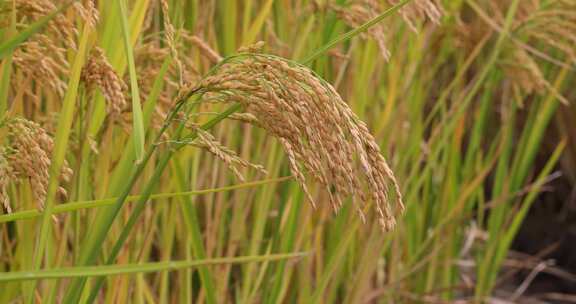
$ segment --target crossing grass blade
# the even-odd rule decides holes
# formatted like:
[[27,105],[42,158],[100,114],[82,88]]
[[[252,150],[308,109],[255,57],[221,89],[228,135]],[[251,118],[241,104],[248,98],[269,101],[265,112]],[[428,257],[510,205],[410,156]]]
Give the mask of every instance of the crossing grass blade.
[[82,277],[95,277],[142,273],[155,272],[167,270],[178,270],[186,268],[195,268],[201,266],[225,264],[238,264],[258,262],[265,262],[306,257],[310,253],[302,252],[297,253],[277,254],[273,254],[258,256],[248,256],[224,258],[218,258],[204,259],[189,261],[170,261],[149,263],[122,265],[112,265],[64,268],[38,271],[27,271],[6,273],[0,276],[0,282],[51,279]]
[[130,84],[132,104],[133,124],[134,147],[137,163],[141,162],[144,155],[145,133],[141,102],[140,101],[140,91],[138,85],[138,78],[135,65],[132,44],[130,36],[130,30],[128,25],[126,4],[124,0],[116,0],[119,7],[125,53],[127,61],[130,79]]
[[[150,195],[150,199],[153,200],[188,196],[192,196],[229,191],[261,186],[272,183],[279,183],[288,181],[294,177],[291,176],[284,177],[274,178],[257,181],[238,184],[210,189],[197,190],[168,193],[158,193]],[[61,214],[92,208],[97,208],[111,205],[115,202],[117,198],[108,198],[88,201],[68,202],[54,206],[52,214]],[[0,223],[3,223],[28,219],[32,219],[41,216],[42,214],[39,210],[33,209],[35,210],[29,210],[21,211],[0,215]],[[141,196],[139,195],[131,195],[126,198],[126,202],[133,202],[138,200]]]

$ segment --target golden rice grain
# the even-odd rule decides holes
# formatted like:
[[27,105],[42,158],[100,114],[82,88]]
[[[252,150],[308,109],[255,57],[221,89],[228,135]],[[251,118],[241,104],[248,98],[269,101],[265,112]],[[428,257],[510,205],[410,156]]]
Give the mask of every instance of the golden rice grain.
[[[78,33],[72,19],[67,18],[65,14],[57,14],[48,24],[46,31],[34,35],[15,50],[13,57],[15,65],[29,81],[34,81],[38,86],[49,89],[59,96],[63,96],[67,88],[65,79],[68,75],[69,65],[67,58],[67,49],[76,49],[76,38]],[[16,19],[20,22],[30,23],[38,20],[45,16],[54,12],[65,1],[33,0],[15,0],[8,8],[14,8]],[[80,17],[93,27],[98,20],[98,13],[92,0],[88,0],[86,6],[76,1],[73,6]],[[40,99],[36,93],[27,92],[37,104]],[[2,15],[3,19],[7,15]]]
[[[378,3],[374,3],[371,1],[363,1],[359,3],[354,3],[347,7],[343,7],[336,5],[330,5],[330,8],[335,11],[339,18],[343,20],[349,27],[358,27],[379,15],[380,9]],[[367,34],[375,40],[379,48],[381,56],[388,61],[390,57],[390,52],[387,47],[385,34],[386,30],[384,23],[379,23],[368,30]],[[366,35],[362,33],[361,37],[366,37]]]
[[96,0],[88,0],[86,5],[85,6],[80,3],[81,2],[76,2],[74,3],[74,7],[83,20],[85,20],[88,25],[92,27],[95,27],[99,20],[99,13],[96,7],[94,1]]
[[187,35],[189,36],[185,36],[191,43],[197,47],[202,54],[204,56],[209,59],[212,63],[216,63],[222,60],[222,56],[212,48],[205,41],[199,37],[195,35]]
[[[183,65],[183,70],[181,70],[175,65],[170,65],[168,71],[163,79],[164,83],[159,93],[153,115],[151,124],[152,128],[157,129],[161,127],[166,116],[173,104],[172,97],[176,92],[180,91],[181,85],[179,79],[182,78],[184,84],[194,82],[199,79],[199,73],[195,68],[193,60],[188,58],[180,58]],[[170,56],[170,49],[167,47],[161,47],[154,41],[147,41],[135,49],[136,65],[138,76],[138,82],[142,99],[146,103],[155,81],[163,65],[166,58]],[[124,125],[129,126],[133,115],[123,115],[123,121]],[[183,48],[184,39],[180,39],[178,47]],[[124,82],[129,82],[126,74]]]
[[[547,92],[551,93],[563,103],[568,103],[566,97],[556,90],[546,78],[540,67],[540,61],[547,61],[558,66],[568,67],[565,62],[568,58],[572,63],[576,62],[576,23],[576,14],[571,13],[576,9],[576,1],[552,1],[546,5],[539,1],[528,1],[518,7],[518,11],[513,22],[512,28],[514,33],[509,40],[510,44],[504,48],[504,71],[507,77],[512,81],[512,85],[516,92],[527,94],[537,93],[542,94]],[[471,1],[471,6],[480,18],[469,21],[468,28],[475,29],[484,28],[484,24],[488,24],[492,30],[501,31],[505,20],[505,13],[510,5],[510,0],[504,1],[488,1],[480,5]],[[545,51],[545,49],[555,49],[555,52]],[[566,59],[555,58],[555,56],[564,56]],[[516,38],[524,36],[523,40]]]
[[96,87],[100,89],[102,93],[107,100],[107,112],[113,119],[117,119],[126,105],[125,97],[123,92],[127,89],[127,87],[123,80],[119,77],[105,57],[104,52],[100,48],[96,47],[92,51],[81,73],[81,79],[89,89]]
[[[63,75],[67,75],[69,69],[67,61],[65,59],[66,50],[54,44],[53,40],[44,35],[36,35],[34,39],[28,41],[21,44],[14,52],[13,61],[17,69],[23,72],[24,76],[34,81],[41,87],[47,88],[54,92],[59,96],[63,96],[67,88],[67,84],[62,78]],[[52,56],[45,55],[49,54]]]
[[512,63],[504,66],[504,71],[508,77],[513,80],[513,84],[519,88],[524,92],[529,93],[542,93],[546,88],[546,81],[538,66],[530,56],[523,50],[518,48],[512,51],[510,60]]
[[[443,14],[443,9],[440,1],[436,0],[413,0],[401,9],[400,8],[400,13],[403,17],[412,30],[416,31],[417,29],[414,23],[415,21],[424,19],[426,17],[435,24],[440,24],[440,20]],[[388,0],[389,3],[394,5],[399,3],[399,0]]]
[[278,139],[287,154],[291,170],[311,201],[314,201],[308,190],[302,168],[311,174],[314,179],[322,185],[329,196],[333,210],[339,210],[342,206],[343,200],[349,197],[356,201],[356,208],[364,219],[364,205],[371,201],[384,229],[389,230],[394,227],[396,216],[404,209],[399,187],[393,174],[374,139],[363,122],[356,116],[331,85],[322,80],[306,67],[275,56],[259,54],[245,54],[228,60],[212,75],[203,80],[199,86],[204,97],[225,102],[238,102],[257,119],[257,124]]
[[183,85],[184,80],[183,77],[183,65],[179,58],[179,55],[176,46],[175,35],[175,31],[174,27],[170,21],[169,12],[169,8],[167,0],[161,0],[161,10],[163,15],[164,27],[166,37],[166,41],[170,50],[171,56],[175,63],[178,71],[179,77],[179,86]]
[[[45,16],[57,10],[58,7],[55,1],[45,0],[15,0],[14,4],[18,18],[24,19],[28,22],[36,21]],[[76,44],[74,40],[77,34],[76,28],[72,22],[62,14],[59,14],[52,19],[48,24],[49,32],[53,34],[61,40],[65,42],[66,46],[74,49],[76,48]]]
[[4,206],[8,213],[12,212],[7,192],[7,188],[10,182],[11,181],[17,179],[11,167],[6,158],[7,153],[6,148],[2,147],[0,150],[0,203]]
[[244,181],[244,177],[238,169],[238,167],[251,168],[256,170],[266,175],[267,173],[263,166],[250,163],[240,157],[236,153],[220,143],[212,134],[200,128],[194,127],[195,132],[197,132],[197,139],[194,141],[193,145],[204,149],[211,153],[226,164],[228,168],[232,171],[239,180]]
[[[6,124],[8,131],[8,146],[3,148],[0,153],[0,199],[8,211],[11,210],[8,200],[8,196],[6,192],[6,188],[9,182],[17,182],[24,179],[28,179],[39,208],[43,208],[43,203],[46,198],[49,179],[49,171],[54,144],[52,138],[41,126],[34,122],[21,118],[15,118],[9,120]],[[71,177],[73,172],[65,160],[60,177],[61,181],[68,181]],[[66,190],[60,186],[59,191],[62,195],[66,195]]]

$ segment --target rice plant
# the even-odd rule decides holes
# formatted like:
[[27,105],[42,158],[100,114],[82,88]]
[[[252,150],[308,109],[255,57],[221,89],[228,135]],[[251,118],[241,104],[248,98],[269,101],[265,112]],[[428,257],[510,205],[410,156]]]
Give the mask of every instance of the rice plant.
[[575,56],[576,2],[563,0],[457,0],[332,0],[328,1],[220,0],[116,0],[112,1],[0,0],[0,303],[485,303],[526,300],[524,283],[508,292],[511,279],[506,265],[513,242],[527,214],[555,175],[560,159],[568,157],[569,127],[560,128],[561,140],[548,139],[552,126],[564,122],[559,115],[572,109]]

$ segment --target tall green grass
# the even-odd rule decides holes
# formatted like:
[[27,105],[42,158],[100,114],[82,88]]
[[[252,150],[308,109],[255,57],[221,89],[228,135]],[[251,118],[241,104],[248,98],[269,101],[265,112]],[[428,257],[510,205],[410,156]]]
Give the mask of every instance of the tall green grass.
[[[541,93],[512,94],[513,77],[503,70],[505,56],[516,46],[511,39],[523,39],[514,24],[523,1],[510,1],[501,13],[505,18],[499,31],[486,30],[479,39],[462,35],[462,17],[481,19],[473,8],[486,4],[480,1],[444,1],[445,14],[439,26],[417,20],[418,33],[413,32],[395,8],[382,13],[366,25],[351,29],[320,1],[198,1],[194,0],[168,1],[170,17],[178,31],[196,34],[224,56],[232,55],[240,46],[264,39],[267,51],[307,64],[335,87],[362,120],[366,121],[399,179],[407,208],[394,231],[384,234],[373,217],[363,224],[349,206],[334,215],[324,194],[312,186],[319,208],[313,209],[292,179],[280,145],[262,131],[225,118],[241,108],[198,104],[194,95],[178,100],[169,82],[180,80],[172,73],[173,57],[161,57],[151,87],[145,91],[137,54],[148,43],[166,47],[159,3],[147,0],[118,1],[118,6],[99,1],[100,23],[92,29],[68,7],[64,14],[78,25],[78,50],[69,50],[68,90],[62,100],[47,90],[36,89],[42,98],[39,107],[31,102],[22,91],[35,89],[35,83],[24,78],[11,57],[19,44],[44,30],[52,15],[37,21],[17,20],[13,14],[7,27],[0,29],[0,114],[38,120],[58,111],[52,172],[57,172],[66,158],[75,171],[67,199],[57,198],[58,174],[52,174],[45,210],[37,210],[28,183],[11,185],[9,193],[16,213],[0,215],[0,303],[18,302],[189,303],[404,303],[463,299],[482,304],[498,287],[499,274],[516,233],[563,152],[566,141],[555,143],[542,165],[535,161],[560,102],[557,92],[567,93],[566,85],[574,80],[573,66],[538,61],[552,87]],[[240,184],[218,160],[192,147],[165,144],[164,131],[174,140],[192,137],[176,117],[155,129],[154,112],[167,94],[176,108],[200,114],[198,122],[245,158],[264,165],[270,174],[266,178],[244,171],[250,182]],[[81,69],[90,48],[100,46],[116,71],[129,83],[132,106],[129,131],[106,120],[105,96],[98,92],[90,96],[79,82]],[[196,46],[182,39],[177,52],[202,76],[215,67]],[[380,21],[386,27],[392,58],[387,62],[381,57],[375,40],[357,34]],[[488,238],[468,244],[472,228],[484,231]],[[468,276],[475,284],[467,286],[461,276]],[[2,1],[0,5],[8,11],[12,1]],[[562,53],[544,49],[557,59]],[[462,266],[464,260],[475,266],[470,269]],[[345,7],[351,1],[333,1]]]

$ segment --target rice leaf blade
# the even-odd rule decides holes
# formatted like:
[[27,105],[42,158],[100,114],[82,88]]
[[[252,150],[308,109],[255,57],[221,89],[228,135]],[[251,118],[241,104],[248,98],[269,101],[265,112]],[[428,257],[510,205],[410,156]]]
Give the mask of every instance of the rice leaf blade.
[[127,17],[127,10],[125,0],[117,0],[121,17],[122,32],[123,36],[125,55],[126,55],[129,72],[132,104],[134,146],[137,163],[141,162],[144,155],[145,134],[144,127],[144,122],[140,97],[133,51]]
[[265,262],[299,258],[307,256],[308,252],[295,252],[297,253],[273,254],[257,256],[249,256],[218,258],[204,259],[189,261],[172,261],[145,263],[122,265],[108,265],[77,267],[60,268],[37,271],[4,272],[0,274],[0,282],[23,281],[29,280],[52,279],[56,279],[82,277],[98,277],[116,275],[142,273],[155,272],[169,270],[177,270],[187,268],[194,268],[202,266],[225,264],[238,264],[258,262]]

